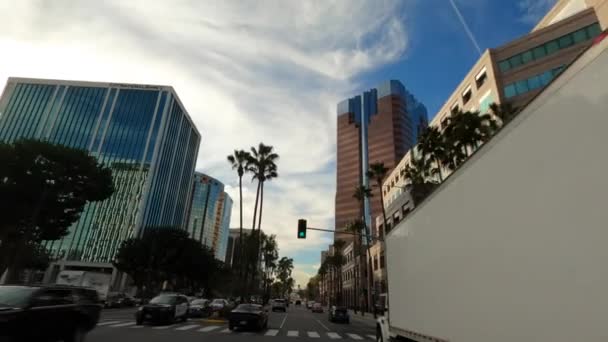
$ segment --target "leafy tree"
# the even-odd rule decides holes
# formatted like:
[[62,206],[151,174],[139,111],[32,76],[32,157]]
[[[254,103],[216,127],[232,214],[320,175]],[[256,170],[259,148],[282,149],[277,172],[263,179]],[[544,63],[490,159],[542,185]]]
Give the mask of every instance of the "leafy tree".
[[344,266],[346,262],[343,252],[346,242],[343,240],[336,240],[333,245],[334,249],[334,253],[330,258],[330,264],[334,272],[336,289],[335,290],[337,304],[341,305],[342,303],[343,283],[342,278],[342,266]]
[[[283,257],[278,261],[277,272],[277,277],[279,281],[282,285],[281,292],[282,296],[286,296],[287,292],[293,287],[293,280],[291,277],[294,266],[293,265],[293,259],[285,257]],[[292,282],[290,286],[290,284],[290,278]]]
[[268,236],[262,233],[262,252],[264,263],[264,282],[263,286],[264,290],[264,300],[266,303],[269,299],[270,293],[270,285],[272,281],[275,271],[277,267],[278,253],[278,249],[275,235]]
[[[242,185],[242,178],[246,170],[247,164],[251,157],[249,153],[243,150],[234,150],[234,154],[227,156],[227,160],[231,165],[233,170],[237,170],[239,181],[239,202],[240,204],[239,209],[240,213],[239,240],[239,244],[238,249],[241,253],[242,251],[243,231],[243,208]],[[239,267],[239,280],[242,284],[243,269],[242,267]],[[243,255],[241,254],[238,259],[243,261]]]
[[512,120],[519,111],[519,109],[513,106],[509,103],[503,103],[499,104],[495,103],[491,103],[489,107],[492,114],[500,119],[503,125],[507,123]]
[[445,163],[449,169],[453,170],[465,160],[470,154],[470,153],[478,148],[480,144],[488,140],[492,135],[496,129],[497,125],[491,114],[481,114],[477,111],[474,112],[469,111],[465,112],[459,112],[450,117],[447,126],[444,131],[444,135],[447,148],[446,159]]
[[89,202],[101,201],[111,196],[114,190],[111,170],[99,164],[96,158],[88,155],[86,151],[34,140],[20,140],[10,144],[0,142],[0,206],[3,212],[0,222],[0,249],[5,256],[0,263],[0,270],[4,270],[9,265],[19,265],[20,247],[47,240],[55,240],[67,235],[69,226],[79,219],[85,205]]

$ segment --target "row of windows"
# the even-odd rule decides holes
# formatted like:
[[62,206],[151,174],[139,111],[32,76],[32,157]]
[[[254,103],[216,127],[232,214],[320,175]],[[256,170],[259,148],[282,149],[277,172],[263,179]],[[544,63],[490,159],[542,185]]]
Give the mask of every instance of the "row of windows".
[[498,62],[499,69],[503,72],[516,68],[536,60],[540,59],[558,52],[559,50],[567,48],[574,45],[594,38],[601,33],[601,29],[598,23],[596,23],[560,37],[513,56],[507,59]]
[[555,77],[563,70],[564,66],[560,66],[551,70],[549,70],[541,74],[533,76],[527,79],[522,80],[512,83],[504,87],[505,98],[509,98],[526,93],[533,90],[541,88],[545,86]]

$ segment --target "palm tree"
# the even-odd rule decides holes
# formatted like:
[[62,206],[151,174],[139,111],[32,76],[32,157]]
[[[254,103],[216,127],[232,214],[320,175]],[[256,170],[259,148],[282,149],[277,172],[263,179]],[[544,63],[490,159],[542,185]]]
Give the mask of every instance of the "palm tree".
[[275,269],[277,268],[278,252],[277,244],[275,235],[268,236],[264,234],[262,234],[263,245],[262,250],[262,254],[264,258],[264,268],[265,272],[263,281],[264,281],[264,300],[266,303],[269,298],[270,283],[272,279]]
[[389,230],[387,218],[383,200],[383,187],[382,183],[387,174],[389,170],[382,162],[377,163],[373,163],[369,165],[369,169],[366,174],[368,178],[375,180],[377,186],[379,190],[380,196],[380,202],[382,210],[385,231],[388,232]]
[[[367,253],[366,260],[369,260],[371,255],[370,249],[371,247],[371,238],[370,233],[364,218],[363,211],[364,211],[363,206],[364,206],[363,202],[365,198],[374,197],[370,189],[360,184],[355,190],[353,197],[359,200],[362,219],[363,227],[366,237],[366,251]],[[371,264],[367,263],[367,269],[368,267],[367,276],[367,286],[370,287],[373,282],[372,279]],[[376,303],[375,302],[375,294],[372,294],[372,302]],[[368,303],[368,298],[366,298],[366,306]],[[363,310],[363,308],[360,309]]]
[[422,156],[416,156],[412,150],[410,163],[406,166],[405,173],[405,178],[408,182],[407,189],[412,197],[413,201],[416,206],[429,195],[436,185],[437,183],[427,180],[427,171],[426,164]]
[[422,154],[427,163],[426,167],[429,173],[433,175],[437,175],[439,179],[439,182],[443,182],[442,168],[441,161],[446,159],[446,147],[445,140],[441,133],[437,127],[428,127],[419,139],[418,149]]
[[[359,292],[358,285],[359,284],[360,258],[362,254],[361,241],[361,234],[365,229],[363,220],[358,219],[351,222],[346,226],[345,230],[351,233],[355,234],[354,244],[353,248],[355,252],[354,254],[355,258],[355,264],[354,271],[355,269],[354,280],[354,292],[356,297]],[[357,298],[354,298],[354,302],[357,303]]]
[[491,103],[489,107],[492,114],[500,119],[503,125],[510,121],[518,112],[518,108],[513,106],[509,103],[503,103],[499,104],[495,103]]
[[336,275],[336,296],[337,304],[340,305],[342,304],[342,294],[343,290],[342,275],[342,267],[346,262],[343,254],[343,250],[345,246],[346,242],[343,240],[336,240],[333,245],[334,247],[334,254],[331,259],[333,268],[334,268]]
[[243,256],[242,252],[243,230],[243,210],[242,187],[242,178],[246,170],[247,163],[250,158],[250,154],[243,150],[234,150],[234,154],[226,157],[228,161],[231,165],[233,170],[237,170],[237,172],[239,179],[239,191],[240,215],[239,238],[239,244],[238,248],[239,254],[239,279],[242,280],[242,273],[243,269],[242,266]]
[[444,135],[447,147],[447,163],[449,168],[454,169],[464,161],[470,154],[480,146],[480,144],[488,140],[494,132],[497,126],[495,121],[490,114],[481,114],[477,111],[474,112],[468,111],[466,112],[458,112],[451,117],[448,121],[448,125],[444,131]]
[[[327,295],[327,287],[325,282],[325,278],[328,272],[328,266],[327,257],[321,264],[318,271],[318,275],[320,276],[321,280],[321,287],[323,287],[324,292],[323,290],[324,295]],[[321,298],[322,303],[323,302],[323,298]]]

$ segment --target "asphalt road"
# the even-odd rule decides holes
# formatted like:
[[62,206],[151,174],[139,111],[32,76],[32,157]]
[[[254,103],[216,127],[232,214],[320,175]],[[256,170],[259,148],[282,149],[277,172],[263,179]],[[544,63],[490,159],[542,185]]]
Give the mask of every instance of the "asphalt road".
[[142,341],[150,342],[163,341],[180,342],[199,341],[203,339],[214,341],[236,342],[241,341],[264,341],[273,342],[301,340],[328,341],[340,340],[349,341],[374,341],[375,329],[372,321],[352,316],[350,324],[336,324],[328,321],[327,313],[312,313],[304,307],[298,307],[291,305],[286,313],[270,313],[268,329],[259,332],[249,331],[230,331],[225,322],[200,319],[190,319],[186,322],[169,325],[155,326],[147,325],[139,326],[135,325],[134,315],[135,309],[113,309],[104,311],[97,327],[88,334],[87,341],[92,342],[109,341],[113,342]]

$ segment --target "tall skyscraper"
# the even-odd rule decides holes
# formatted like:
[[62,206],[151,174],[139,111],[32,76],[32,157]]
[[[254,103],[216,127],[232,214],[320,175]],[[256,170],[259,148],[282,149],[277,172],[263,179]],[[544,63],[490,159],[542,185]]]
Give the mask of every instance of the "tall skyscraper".
[[[369,184],[365,174],[371,163],[381,162],[391,170],[408,150],[416,143],[418,136],[427,125],[427,112],[425,106],[414,98],[399,81],[391,80],[352,98],[345,100],[338,104],[337,145],[337,185],[335,203],[335,227],[339,232],[352,220],[365,216],[367,222],[374,229],[370,218],[381,211],[379,200],[366,201],[364,209],[353,196],[356,188],[362,184],[372,188],[374,197],[379,197],[379,190]],[[337,233],[336,237],[348,239],[347,235]]]
[[112,170],[115,193],[106,201],[87,204],[81,218],[70,227],[69,234],[60,240],[46,242],[46,246],[63,266],[72,261],[84,268],[90,262],[96,267],[111,269],[110,263],[123,240],[142,234],[144,227],[161,226],[182,227],[186,220],[187,205],[192,187],[192,178],[201,137],[173,88],[168,86],[10,78],[0,99],[0,141],[11,142],[21,138],[34,138],[86,150]]
[[213,250],[217,259],[223,261],[225,258],[226,248],[229,232],[230,217],[232,208],[232,200],[228,194],[224,192],[224,184],[217,180],[205,174],[199,172],[195,172],[191,201],[189,207],[187,230],[192,237]]

